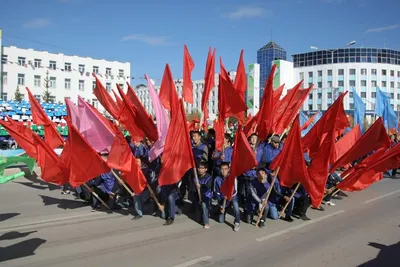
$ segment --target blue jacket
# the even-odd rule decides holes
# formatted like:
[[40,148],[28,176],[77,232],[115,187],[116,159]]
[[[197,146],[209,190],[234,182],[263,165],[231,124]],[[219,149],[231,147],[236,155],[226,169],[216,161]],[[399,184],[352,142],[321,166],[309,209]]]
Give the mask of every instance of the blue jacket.
[[[280,186],[280,183],[278,177],[275,181],[274,186],[271,192],[268,202],[273,205],[279,205],[282,197],[284,196],[284,193],[286,193],[286,188]],[[271,179],[273,178],[268,178]]]
[[257,179],[253,179],[250,184],[250,189],[252,198],[252,202],[256,202],[261,203],[263,198],[264,200],[266,196],[269,188],[270,187],[270,183],[267,181],[263,183],[262,183]]
[[194,155],[194,159],[197,164],[201,162],[201,161],[208,162],[208,146],[203,143],[201,143],[197,146],[193,145],[192,147],[193,155]]
[[[256,159],[259,165],[260,163],[261,165],[262,156],[263,158],[263,153],[265,145],[264,143],[260,143],[256,148],[257,153],[256,154]],[[251,170],[247,170],[243,175],[244,176],[255,178],[256,176],[256,170],[254,169],[249,169]]]
[[280,148],[275,148],[270,144],[266,144],[264,148],[262,160],[261,160],[263,164],[265,164],[268,169],[269,166],[276,157],[281,152],[282,148],[281,144],[279,147]]
[[[214,194],[214,198],[218,200],[218,202],[222,201],[224,198],[224,196],[221,191],[221,187],[226,178],[226,177],[217,176],[214,181],[214,190],[213,188]],[[237,178],[235,178],[234,189],[233,197],[234,196],[236,196],[237,192]]]
[[203,200],[211,200],[213,195],[212,191],[213,183],[213,177],[209,174],[207,173],[203,176],[198,176],[200,186],[200,190]]
[[93,185],[98,186],[102,185],[103,186],[106,193],[109,194],[112,192],[116,192],[118,185],[118,183],[116,183],[114,175],[113,176],[112,172],[108,172],[110,173],[104,173],[95,179],[95,181]]
[[216,158],[217,156],[216,162],[216,166],[218,166],[223,162],[229,162],[229,164],[232,160],[233,151],[233,147],[231,146],[224,148],[224,160],[221,159],[222,153],[223,152],[217,151],[215,154]]
[[152,169],[145,165],[141,168],[141,170],[145,177],[148,184],[154,189],[157,187],[157,178],[155,173]]
[[130,147],[132,152],[136,158],[141,157],[149,158],[148,157],[148,152],[149,152],[147,148],[142,144],[141,144],[138,146],[136,146],[132,144],[130,144]]

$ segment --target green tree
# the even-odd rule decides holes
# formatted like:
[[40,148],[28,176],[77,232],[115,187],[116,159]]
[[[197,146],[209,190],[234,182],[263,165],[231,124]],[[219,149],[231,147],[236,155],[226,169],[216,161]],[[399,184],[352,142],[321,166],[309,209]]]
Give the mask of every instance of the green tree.
[[195,110],[194,110],[190,113],[186,114],[186,116],[188,121],[192,121],[192,120],[196,119],[200,120],[201,116],[201,114],[197,109]]
[[15,91],[14,98],[15,101],[20,102],[23,100],[23,95],[20,91],[19,87],[18,85]]
[[47,103],[51,102],[53,97],[52,96],[50,89],[50,84],[49,71],[47,71],[46,74],[46,76],[44,80],[44,91],[42,96],[45,103]]

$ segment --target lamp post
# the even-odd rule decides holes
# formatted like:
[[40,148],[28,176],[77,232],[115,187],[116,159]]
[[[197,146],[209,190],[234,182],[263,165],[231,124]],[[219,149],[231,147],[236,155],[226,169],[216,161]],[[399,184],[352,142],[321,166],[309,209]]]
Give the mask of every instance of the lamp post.
[[[332,104],[336,99],[336,92],[338,88],[339,87],[334,88],[333,85],[333,71],[334,59],[334,55],[333,57],[334,52],[338,51],[340,49],[321,49],[315,46],[310,46],[310,49],[315,50],[326,51],[331,53],[332,77],[332,84],[330,88],[331,88],[332,100]],[[344,47],[348,47],[353,45],[356,44],[356,41],[354,40],[345,45]],[[335,96],[332,94],[334,93],[333,91],[335,88]]]

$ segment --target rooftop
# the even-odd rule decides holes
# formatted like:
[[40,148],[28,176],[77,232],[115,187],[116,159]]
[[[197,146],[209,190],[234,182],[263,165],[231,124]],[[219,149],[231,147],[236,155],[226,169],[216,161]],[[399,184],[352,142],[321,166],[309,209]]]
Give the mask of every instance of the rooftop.
[[273,41],[270,41],[270,42],[261,48],[260,47],[259,51],[262,50],[273,49],[277,49],[284,50],[283,48],[278,45]]

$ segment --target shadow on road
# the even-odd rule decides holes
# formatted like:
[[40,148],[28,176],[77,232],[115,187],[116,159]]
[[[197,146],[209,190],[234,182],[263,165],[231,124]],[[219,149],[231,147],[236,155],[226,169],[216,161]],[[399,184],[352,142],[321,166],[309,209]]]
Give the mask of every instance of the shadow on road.
[[3,221],[7,220],[16,216],[20,215],[20,213],[3,213],[5,214],[0,214],[0,222]]
[[38,247],[46,242],[46,240],[39,238],[34,238],[20,242],[16,244],[5,247],[0,247],[0,262],[11,260],[24,257],[30,256],[35,254],[34,252]]
[[80,208],[86,206],[87,206],[87,204],[81,201],[78,201],[66,199],[61,199],[48,196],[40,195],[39,195],[42,199],[45,206],[52,205],[57,205],[58,208],[65,209],[73,209]]
[[19,181],[15,182],[16,183],[29,187],[34,189],[43,190],[48,189],[48,187],[47,186],[37,185],[32,182],[17,182]]
[[[38,178],[38,176],[35,171],[34,173],[33,171],[32,175],[27,167],[23,167],[25,168],[21,168],[21,171],[25,172],[25,173],[24,177],[28,180],[32,182],[32,185],[35,184],[37,184],[41,186],[43,186],[46,188],[42,188],[44,189],[48,188],[51,191],[60,189],[60,187],[59,186],[47,183]],[[40,188],[35,185],[37,187],[32,186],[29,185],[30,184],[26,184],[24,185],[29,186],[37,189],[43,189],[41,188]]]
[[392,245],[387,246],[382,244],[372,242],[368,244],[368,245],[373,247],[379,249],[380,251],[376,258],[360,265],[357,267],[398,267],[399,265],[398,258],[398,254],[400,251],[400,242],[397,243]]
[[22,232],[13,231],[12,232],[4,233],[4,234],[0,236],[0,241],[3,240],[11,240],[19,238],[25,237],[33,233],[37,232],[38,231],[33,231],[21,233]]

